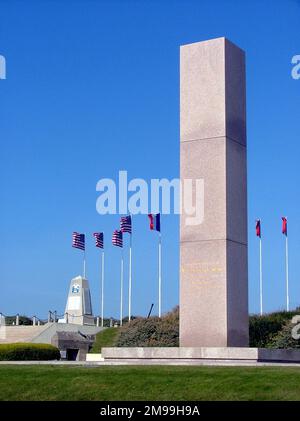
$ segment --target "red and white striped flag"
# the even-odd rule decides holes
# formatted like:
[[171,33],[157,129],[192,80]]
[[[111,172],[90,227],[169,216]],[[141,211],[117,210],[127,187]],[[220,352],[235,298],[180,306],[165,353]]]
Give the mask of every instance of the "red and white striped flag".
[[82,234],[77,232],[73,232],[72,239],[72,247],[77,248],[84,251],[85,249],[85,234]]
[[93,234],[93,235],[95,239],[95,243],[96,247],[101,248],[103,249],[104,245],[104,236],[103,232],[96,232],[94,233]]
[[123,234],[121,230],[115,230],[113,233],[112,240],[112,244],[118,247],[123,247]]
[[120,228],[123,233],[132,233],[132,224],[131,217],[132,216],[128,215],[124,217],[121,217],[120,222]]

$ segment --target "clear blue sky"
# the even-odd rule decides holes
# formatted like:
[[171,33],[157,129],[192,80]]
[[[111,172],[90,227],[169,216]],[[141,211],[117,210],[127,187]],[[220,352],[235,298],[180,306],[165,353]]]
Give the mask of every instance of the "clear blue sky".
[[[249,228],[249,290],[250,312],[259,310],[258,281],[258,242],[255,236],[254,223],[257,216],[263,220],[264,255],[265,310],[284,308],[285,299],[284,272],[284,239],[281,233],[281,215],[286,214],[289,220],[291,301],[293,306],[300,303],[300,174],[300,119],[300,80],[291,79],[291,57],[300,53],[300,1],[293,0],[277,1],[125,1],[29,1],[0,0],[0,53],[7,59],[7,81],[0,80],[0,138],[1,142],[0,167],[1,209],[0,310],[6,314],[23,313],[45,317],[49,308],[63,313],[70,279],[81,271],[81,252],[70,248],[72,230],[92,233],[96,230],[104,230],[107,242],[106,316],[118,316],[119,302],[119,251],[111,246],[111,232],[118,224],[118,216],[99,216],[95,209],[97,181],[103,177],[116,178],[119,169],[128,169],[129,178],[172,178],[179,175],[179,45],[221,36],[225,36],[245,50],[247,57],[248,176]],[[135,218],[133,314],[145,315],[157,296],[156,251],[155,234],[149,231],[147,217],[141,216]],[[163,234],[163,311],[169,309],[178,303],[178,220],[174,215],[162,218]],[[95,313],[99,313],[99,253],[88,238],[87,263]]]

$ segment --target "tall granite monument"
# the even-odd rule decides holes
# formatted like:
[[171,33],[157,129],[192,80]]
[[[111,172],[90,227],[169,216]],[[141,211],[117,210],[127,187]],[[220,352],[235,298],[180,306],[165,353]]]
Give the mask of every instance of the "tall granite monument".
[[[245,53],[224,37],[182,46],[180,50],[180,169],[183,189],[182,202],[183,211],[180,221],[180,347],[140,347],[102,348],[101,355],[105,361],[163,361],[167,363],[177,361],[194,362],[217,361],[223,364],[225,360],[247,365],[251,362],[300,362],[300,350],[252,348],[248,346],[247,218],[246,129]],[[191,179],[193,184],[194,207],[198,202],[198,186],[201,186],[202,199],[199,213],[192,216],[190,204],[186,207],[185,190],[190,193]]]
[[187,225],[187,215],[182,213],[180,223],[180,347],[239,347],[248,346],[248,290],[247,267],[247,185],[246,162],[246,106],[245,83],[245,55],[242,50],[224,38],[218,38],[181,46],[180,51],[180,167],[181,179],[202,179],[204,183],[204,218],[202,223],[197,225]]

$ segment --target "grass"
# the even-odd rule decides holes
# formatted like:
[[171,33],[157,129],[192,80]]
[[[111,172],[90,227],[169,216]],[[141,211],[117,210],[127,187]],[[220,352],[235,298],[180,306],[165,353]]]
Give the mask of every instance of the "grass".
[[101,348],[104,347],[111,347],[115,346],[115,345],[119,331],[119,328],[111,327],[113,328],[108,328],[100,332],[96,335],[96,339],[90,352],[93,353],[101,353]]
[[94,368],[71,366],[15,366],[1,365],[0,370],[0,400],[95,400],[99,401],[134,400],[231,400],[300,400],[300,369],[292,367],[199,367],[153,366],[106,366]]

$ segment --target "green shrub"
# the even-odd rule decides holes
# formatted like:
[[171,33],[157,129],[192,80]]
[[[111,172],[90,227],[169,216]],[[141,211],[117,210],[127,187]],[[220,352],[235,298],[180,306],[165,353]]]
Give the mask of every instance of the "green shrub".
[[[32,319],[26,316],[19,316],[19,325],[32,325],[33,323]],[[5,319],[5,323],[7,326],[11,325],[16,324],[16,316],[6,316]]]
[[23,361],[46,360],[60,360],[60,354],[59,350],[55,347],[51,345],[46,344],[20,343],[13,343],[9,344],[0,344],[0,361]]
[[116,343],[116,346],[121,347],[175,347],[179,345],[179,308],[177,307],[172,311],[164,315],[160,320],[158,317],[142,318],[138,318],[120,328]]
[[294,339],[292,336],[292,330],[295,325],[290,321],[288,321],[279,332],[273,335],[270,339],[267,345],[268,348],[290,349],[296,348],[300,348],[300,339]]
[[290,312],[283,311],[267,314],[262,316],[254,315],[250,316],[249,321],[249,325],[250,347],[267,347],[272,338],[283,328],[287,321],[291,320],[294,315],[299,314],[299,311]]
[[[101,346],[138,347],[158,347],[179,346],[179,306],[161,318],[155,317],[147,318],[137,318],[126,324],[122,328],[116,329],[108,329],[98,334]],[[290,323],[293,316],[300,313],[300,308],[292,312],[281,311],[263,315],[264,316],[252,315],[249,319],[249,325],[250,347],[256,347],[265,348],[269,347],[288,348],[292,348],[299,347],[299,342],[292,339],[291,334],[292,327]],[[106,336],[109,341],[106,343]],[[109,336],[114,335],[112,339]]]

